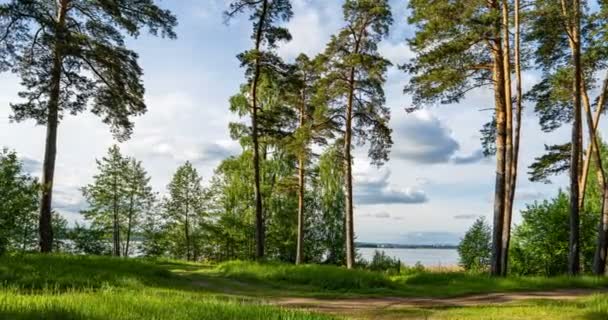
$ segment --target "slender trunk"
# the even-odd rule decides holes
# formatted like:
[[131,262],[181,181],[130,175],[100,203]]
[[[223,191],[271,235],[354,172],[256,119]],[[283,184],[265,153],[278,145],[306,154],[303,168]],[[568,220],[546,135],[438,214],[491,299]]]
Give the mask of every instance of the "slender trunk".
[[572,57],[574,68],[573,99],[573,115],[571,165],[570,172],[570,231],[569,244],[568,271],[570,275],[575,275],[579,274],[580,268],[580,219],[579,192],[579,173],[581,141],[581,88],[582,80],[581,76],[582,72],[581,66],[580,45],[580,0],[573,0],[573,23],[571,27],[571,35],[570,40],[573,51]]
[[[514,133],[513,150],[513,154],[511,170],[510,187],[510,193],[508,202],[511,206],[509,210],[510,215],[508,220],[511,220],[516,188],[517,186],[518,165],[521,135],[522,115],[523,106],[522,105],[523,96],[521,70],[520,29],[520,0],[515,0],[515,15],[514,19],[515,29],[515,50],[514,54],[515,58],[516,86],[516,102],[515,117],[516,125]],[[503,230],[507,235],[508,237],[505,243],[503,243],[505,253],[504,258],[506,262],[504,266],[508,266],[509,253],[510,243],[511,223],[506,224],[507,230]],[[506,269],[502,271],[506,275],[507,271]]]
[[346,115],[346,121],[344,139],[344,159],[345,181],[345,215],[346,249],[346,263],[348,270],[354,267],[355,258],[354,239],[354,230],[353,197],[352,192],[353,188],[352,181],[352,158],[351,154],[352,142],[352,118],[353,96],[354,68],[351,69],[350,82],[351,89],[349,94]]
[[116,167],[114,173],[113,198],[113,256],[121,256],[120,249],[120,236],[118,216],[118,177],[117,179],[118,173]]
[[[344,155],[345,185],[345,216],[346,250],[346,264],[348,269],[353,269],[355,262],[354,227],[353,189],[352,164],[352,157],[351,153],[352,149],[352,128],[355,81],[355,68],[352,66],[349,76],[349,88],[345,122],[344,147],[343,151]],[[358,54],[359,50],[362,31],[359,37],[356,41],[354,52]]]
[[261,72],[259,55],[262,39],[263,27],[267,14],[268,0],[263,0],[262,14],[259,19],[255,43],[256,56],[254,75],[251,89],[252,103],[252,115],[251,119],[252,127],[253,156],[254,174],[255,217],[256,223],[256,259],[261,260],[264,256],[265,227],[262,203],[262,196],[260,186],[260,163],[259,148],[257,114],[258,110],[257,101],[257,89]]
[[[594,151],[594,144],[589,144],[589,145],[585,153],[583,166],[582,177],[578,180],[580,180],[579,191],[579,203],[583,203],[584,201],[586,187],[587,183],[587,179],[589,171],[590,162],[592,158],[592,154]],[[593,130],[594,136],[597,132],[597,129],[601,115],[604,109],[606,100],[606,96],[608,93],[608,71],[605,76],[604,80],[598,101],[598,103],[593,119]]]
[[[605,177],[605,173],[601,156],[601,151],[595,130],[596,126],[592,114],[590,101],[583,76],[581,74],[582,86],[581,90],[589,134],[589,139],[591,143],[590,148],[593,152],[591,156],[596,167],[596,173],[598,182],[599,190],[602,190],[602,194],[601,213],[598,228],[598,232],[597,245],[594,258],[593,269],[594,274],[601,275],[605,273],[608,238],[608,209],[606,200],[608,197],[608,185]],[[581,186],[583,194],[586,192]],[[585,168],[588,172],[589,167]]]
[[60,0],[57,18],[57,35],[55,41],[55,46],[53,56],[53,65],[51,71],[51,78],[48,107],[45,149],[44,156],[42,174],[42,189],[39,220],[39,245],[41,253],[48,253],[52,251],[53,243],[52,216],[52,198],[54,177],[57,146],[57,134],[59,118],[59,110],[63,56],[62,50],[65,24],[68,0]]
[[493,58],[493,75],[495,102],[496,132],[496,173],[494,203],[493,232],[492,250],[490,272],[494,276],[500,276],[502,273],[502,265],[501,261],[502,255],[502,239],[505,209],[506,181],[505,173],[506,165],[506,110],[503,69],[503,54],[501,44],[499,40],[495,40],[492,44]]
[[[305,159],[304,150],[302,150],[299,156],[298,181],[298,228],[297,243],[296,264],[300,264],[304,262],[304,251],[303,247],[304,239],[304,204],[305,182]],[[305,122],[306,112],[306,93],[305,88],[302,93],[302,101],[300,113],[300,128],[303,128]]]
[[189,222],[189,192],[187,191],[186,190],[185,212],[185,221],[184,226],[185,230],[186,251],[186,255],[187,261],[191,261],[191,252]]
[[512,105],[511,78],[510,48],[509,19],[509,9],[507,0],[502,0],[503,34],[503,74],[504,80],[505,114],[506,121],[505,126],[506,137],[505,141],[506,145],[505,152],[505,193],[503,223],[503,227],[501,241],[501,275],[506,276],[507,272],[508,258],[508,249],[510,237],[512,210],[513,205],[511,199],[512,188],[513,154],[513,122]]
[[127,226],[126,237],[125,246],[123,254],[124,257],[129,257],[129,250],[131,234],[132,226],[133,215],[134,207],[133,209],[134,204],[133,193],[130,198],[128,217]]

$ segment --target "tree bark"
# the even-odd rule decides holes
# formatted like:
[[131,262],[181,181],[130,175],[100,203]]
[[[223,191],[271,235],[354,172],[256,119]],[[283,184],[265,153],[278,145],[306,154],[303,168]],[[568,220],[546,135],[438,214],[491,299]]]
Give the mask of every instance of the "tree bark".
[[[589,150],[593,152],[591,156],[596,167],[596,172],[599,188],[602,192],[602,198],[600,218],[598,226],[598,232],[597,245],[594,258],[593,269],[594,274],[601,275],[605,274],[607,249],[608,241],[608,184],[606,180],[601,153],[601,149],[597,138],[596,129],[597,124],[594,121],[592,114],[590,101],[583,76],[581,74],[582,84],[581,92],[582,90],[583,105],[585,109],[589,139],[591,143]],[[584,187],[581,187],[583,194],[585,193]],[[602,109],[598,105],[598,110]],[[584,171],[582,175],[587,175]],[[589,167],[585,168],[588,172]]]
[[502,46],[500,40],[495,40],[491,42],[493,58],[493,72],[495,103],[496,129],[496,173],[494,203],[493,232],[492,249],[490,271],[491,275],[499,277],[502,273],[502,238],[504,221],[506,186],[506,178],[505,174],[506,164],[506,110],[503,68],[503,55]]
[[113,188],[114,186],[113,195],[113,256],[121,256],[120,247],[120,237],[118,205],[118,194],[119,190],[118,185],[118,168],[114,168],[114,183]]
[[260,186],[260,163],[257,116],[258,109],[257,102],[257,89],[261,72],[260,63],[260,49],[262,41],[263,26],[266,18],[268,6],[268,0],[263,0],[262,13],[260,17],[256,34],[255,47],[257,57],[256,58],[254,76],[251,89],[252,93],[252,115],[251,119],[252,127],[253,156],[254,174],[255,217],[256,221],[256,259],[260,260],[264,258],[265,244],[265,227],[262,202],[262,196]]
[[57,37],[55,41],[53,64],[51,71],[51,78],[48,107],[45,148],[42,173],[42,189],[39,220],[39,245],[41,253],[51,253],[53,245],[52,214],[52,198],[57,146],[57,136],[59,117],[59,110],[63,56],[62,50],[65,24],[68,0],[60,0],[57,16]]
[[570,176],[570,231],[569,242],[568,271],[570,275],[578,275],[580,271],[580,217],[579,194],[579,165],[581,144],[581,139],[580,135],[581,129],[581,87],[582,81],[581,74],[582,70],[581,66],[580,29],[580,0],[573,0],[573,22],[571,28],[571,32],[570,41],[573,52],[572,57],[574,69],[573,98],[573,109],[572,144]]
[[501,266],[501,275],[506,276],[508,263],[508,250],[510,238],[512,211],[513,206],[511,197],[513,184],[512,185],[513,175],[513,120],[512,105],[511,78],[510,48],[509,19],[509,9],[507,0],[502,0],[502,15],[503,23],[502,27],[503,33],[503,74],[504,80],[505,114],[506,121],[505,126],[506,137],[505,142],[505,199],[503,221],[503,227],[501,241],[501,256],[500,260]]
[[[304,262],[304,250],[303,246],[304,240],[304,204],[305,182],[305,162],[304,155],[305,151],[303,149],[299,156],[298,165],[299,163],[298,174],[298,213],[297,248],[296,259],[295,263],[300,264]],[[302,96],[302,101],[300,113],[300,122],[299,124],[300,128],[303,128],[305,122],[306,112],[306,91],[307,90],[303,89]]]

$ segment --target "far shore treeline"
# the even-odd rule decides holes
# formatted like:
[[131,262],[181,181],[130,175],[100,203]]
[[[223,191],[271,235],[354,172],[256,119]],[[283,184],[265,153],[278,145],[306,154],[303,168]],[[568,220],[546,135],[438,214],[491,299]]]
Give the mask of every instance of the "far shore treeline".
[[[248,260],[338,264],[352,269],[358,265],[356,247],[387,247],[356,242],[353,168],[355,148],[368,156],[358,159],[380,167],[389,161],[393,140],[389,120],[426,107],[460,102],[473,92],[488,92],[487,124],[480,129],[484,155],[495,160],[495,176],[486,179],[495,182],[492,221],[478,220],[458,247],[463,267],[505,277],[509,272],[524,274],[605,274],[608,249],[608,176],[605,169],[606,149],[598,131],[608,95],[608,9],[607,1],[553,0],[441,0],[435,1],[343,0],[342,27],[331,37],[323,50],[312,57],[301,53],[294,61],[284,61],[276,50],[293,38],[287,27],[294,14],[290,0],[232,0],[225,9],[225,21],[250,20],[251,46],[236,56],[245,76],[239,89],[225,104],[241,120],[228,124],[232,138],[241,145],[240,153],[223,160],[209,177],[201,177],[194,163],[185,162],[175,171],[165,190],[153,190],[144,162],[122,152],[119,143],[129,139],[135,129],[133,118],[147,113],[139,55],[127,45],[144,32],[177,42],[177,17],[154,0],[130,1],[39,1],[11,0],[0,3],[0,72],[12,72],[21,79],[21,91],[10,105],[12,122],[31,121],[46,128],[41,178],[27,173],[15,150],[0,150],[0,252],[67,252],[128,257],[135,250],[151,257],[167,257],[198,261]],[[104,157],[95,160],[98,172],[80,190],[88,205],[80,210],[85,223],[68,228],[65,218],[52,208],[58,149],[57,134],[63,119],[87,112],[97,115],[117,140]],[[569,174],[569,184],[552,199],[526,205],[521,225],[512,225],[518,179],[547,183],[556,174]],[[520,172],[519,149],[526,146],[525,121],[537,121],[545,133],[564,127],[571,131],[570,139],[541,150],[526,172]],[[413,102],[399,110],[387,108],[384,88],[389,67],[409,75],[403,91]],[[378,49],[390,31],[404,34],[413,58],[403,65],[393,65]],[[414,32],[395,31],[393,12],[391,6],[407,6],[407,20]],[[524,71],[538,76],[538,82],[528,84]],[[437,246],[389,246],[393,247],[432,248]]]

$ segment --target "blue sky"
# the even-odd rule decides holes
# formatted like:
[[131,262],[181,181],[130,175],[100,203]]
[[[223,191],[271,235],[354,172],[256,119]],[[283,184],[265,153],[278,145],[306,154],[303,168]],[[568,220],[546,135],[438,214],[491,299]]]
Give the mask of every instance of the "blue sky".
[[[493,106],[491,90],[483,89],[473,91],[459,104],[435,106],[408,115],[403,109],[411,105],[410,98],[401,92],[409,77],[395,68],[391,68],[386,86],[387,104],[392,110],[391,125],[394,131],[394,146],[390,162],[380,169],[370,166],[363,149],[356,149],[355,170],[356,233],[359,241],[408,242],[454,242],[478,216],[491,217],[494,172],[494,160],[480,157],[479,130],[492,114],[484,110]],[[174,11],[179,20],[178,40],[169,40],[143,36],[129,41],[129,45],[140,54],[140,63],[145,73],[146,96],[149,112],[136,120],[135,133],[131,140],[120,145],[124,152],[141,160],[151,175],[154,188],[162,193],[177,166],[187,160],[194,162],[207,183],[220,159],[239,152],[239,145],[229,139],[227,123],[237,118],[228,112],[228,99],[245,79],[235,55],[251,47],[251,24],[244,15],[226,24],[222,15],[229,0],[164,0],[161,5]],[[78,188],[88,183],[95,172],[95,158],[101,158],[114,142],[107,127],[92,115],[85,113],[77,117],[67,116],[59,128],[58,165],[54,206],[72,221],[82,220],[77,211],[85,205]],[[341,27],[341,0],[293,0],[294,17],[287,25],[293,36],[293,41],[279,48],[278,53],[287,61],[303,52],[313,55],[323,50],[331,34]],[[39,174],[45,130],[31,122],[9,123],[9,102],[17,101],[20,80],[9,74],[0,74],[0,145],[14,149],[24,158],[34,174]],[[541,133],[531,106],[527,106],[521,152],[519,189],[516,198],[516,208],[521,208],[528,202],[549,197],[556,193],[557,188],[566,186],[566,177],[557,177],[551,185],[529,183],[525,174],[531,161],[543,152],[543,144],[562,143],[568,139],[569,131],[566,127],[549,134]],[[395,22],[390,35],[380,46],[380,51],[396,65],[406,62],[412,55],[404,41],[414,31],[407,23],[407,1],[393,0],[392,5]],[[539,77],[534,71],[524,72],[524,87],[530,88]],[[519,222],[519,212],[514,221]]]

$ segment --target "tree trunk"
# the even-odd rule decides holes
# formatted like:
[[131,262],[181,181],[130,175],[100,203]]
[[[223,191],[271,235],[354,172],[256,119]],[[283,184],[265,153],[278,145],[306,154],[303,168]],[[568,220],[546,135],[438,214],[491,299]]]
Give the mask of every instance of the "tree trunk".
[[264,258],[265,231],[265,227],[262,202],[262,196],[260,186],[260,164],[257,115],[258,110],[257,101],[257,89],[261,72],[259,55],[262,39],[263,27],[267,14],[268,0],[263,0],[262,14],[259,19],[255,42],[256,58],[254,76],[251,89],[252,93],[252,119],[251,117],[252,127],[253,157],[254,173],[254,184],[256,232],[256,259],[260,260]]
[[113,207],[113,256],[121,256],[120,247],[120,237],[118,205],[118,180],[117,175],[118,177],[118,171],[117,173],[118,168],[115,168],[114,174]]
[[351,71],[350,81],[351,91],[349,95],[346,113],[346,122],[344,138],[344,159],[345,181],[345,215],[346,249],[346,264],[348,269],[352,269],[354,267],[355,259],[354,236],[354,220],[353,200],[352,169],[352,158],[351,154],[352,142],[352,117],[353,97],[354,67]]
[[506,136],[505,161],[505,198],[503,222],[501,256],[500,260],[501,264],[501,275],[506,276],[507,272],[508,258],[508,248],[510,239],[510,235],[512,212],[513,206],[511,198],[513,184],[511,182],[513,178],[513,122],[512,106],[511,79],[510,47],[509,22],[509,9],[507,0],[502,0],[503,36],[503,68],[504,86],[505,108],[505,116],[506,120],[505,127]]
[[570,275],[578,275],[580,270],[580,222],[579,189],[579,165],[581,144],[581,139],[580,135],[581,129],[581,87],[582,81],[581,74],[582,70],[581,66],[580,31],[580,0],[573,0],[573,24],[571,27],[571,35],[570,40],[573,51],[572,57],[574,69],[573,100],[573,108],[572,149],[570,175],[570,231],[569,244],[568,271]]
[[191,261],[191,251],[189,223],[189,193],[187,189],[186,193],[185,210],[185,223],[184,221],[186,248],[186,255],[187,261]]
[[503,55],[502,46],[500,40],[494,40],[491,44],[493,55],[493,72],[495,103],[496,129],[496,173],[494,203],[493,232],[492,250],[490,272],[494,276],[500,276],[502,273],[502,240],[505,208],[506,182],[505,172],[506,168],[506,109],[504,83]]
[[131,234],[132,227],[133,209],[134,204],[133,195],[131,195],[130,200],[128,218],[127,226],[126,239],[125,246],[123,254],[124,257],[129,257],[129,250]]
[[[591,161],[594,150],[594,144],[589,144],[589,145],[585,153],[582,175],[580,179],[579,192],[579,203],[582,203],[584,200],[587,181],[589,170],[590,161]],[[606,96],[608,93],[608,71],[605,76],[604,80],[598,101],[598,103],[593,119],[593,128],[594,136],[597,132],[597,129],[601,115],[604,109],[606,101]]]
[[[304,250],[303,246],[304,240],[304,204],[305,182],[305,168],[304,149],[299,156],[298,181],[298,220],[297,241],[296,264],[300,264],[304,262]],[[306,93],[303,89],[302,98],[302,103],[300,113],[300,127],[301,129],[304,125],[306,113]]]
[[59,110],[63,56],[62,50],[67,7],[67,0],[60,0],[57,16],[57,26],[58,32],[54,50],[53,65],[51,71],[51,79],[48,106],[46,139],[42,173],[42,189],[39,220],[39,245],[41,253],[48,253],[52,251],[53,243],[52,216],[52,198],[54,177],[57,148],[57,134],[59,118]]
[[[608,204],[606,201],[608,197],[608,184],[605,177],[605,173],[601,156],[601,150],[595,130],[597,125],[594,121],[592,114],[590,101],[583,76],[581,74],[582,86],[581,90],[587,123],[587,127],[589,132],[590,148],[593,152],[591,156],[596,167],[596,172],[599,188],[602,192],[602,200],[600,218],[598,229],[597,245],[594,258],[593,269],[594,274],[601,275],[605,273],[608,238]],[[585,193],[584,187],[581,187],[583,194]],[[588,172],[589,167],[585,168]]]

